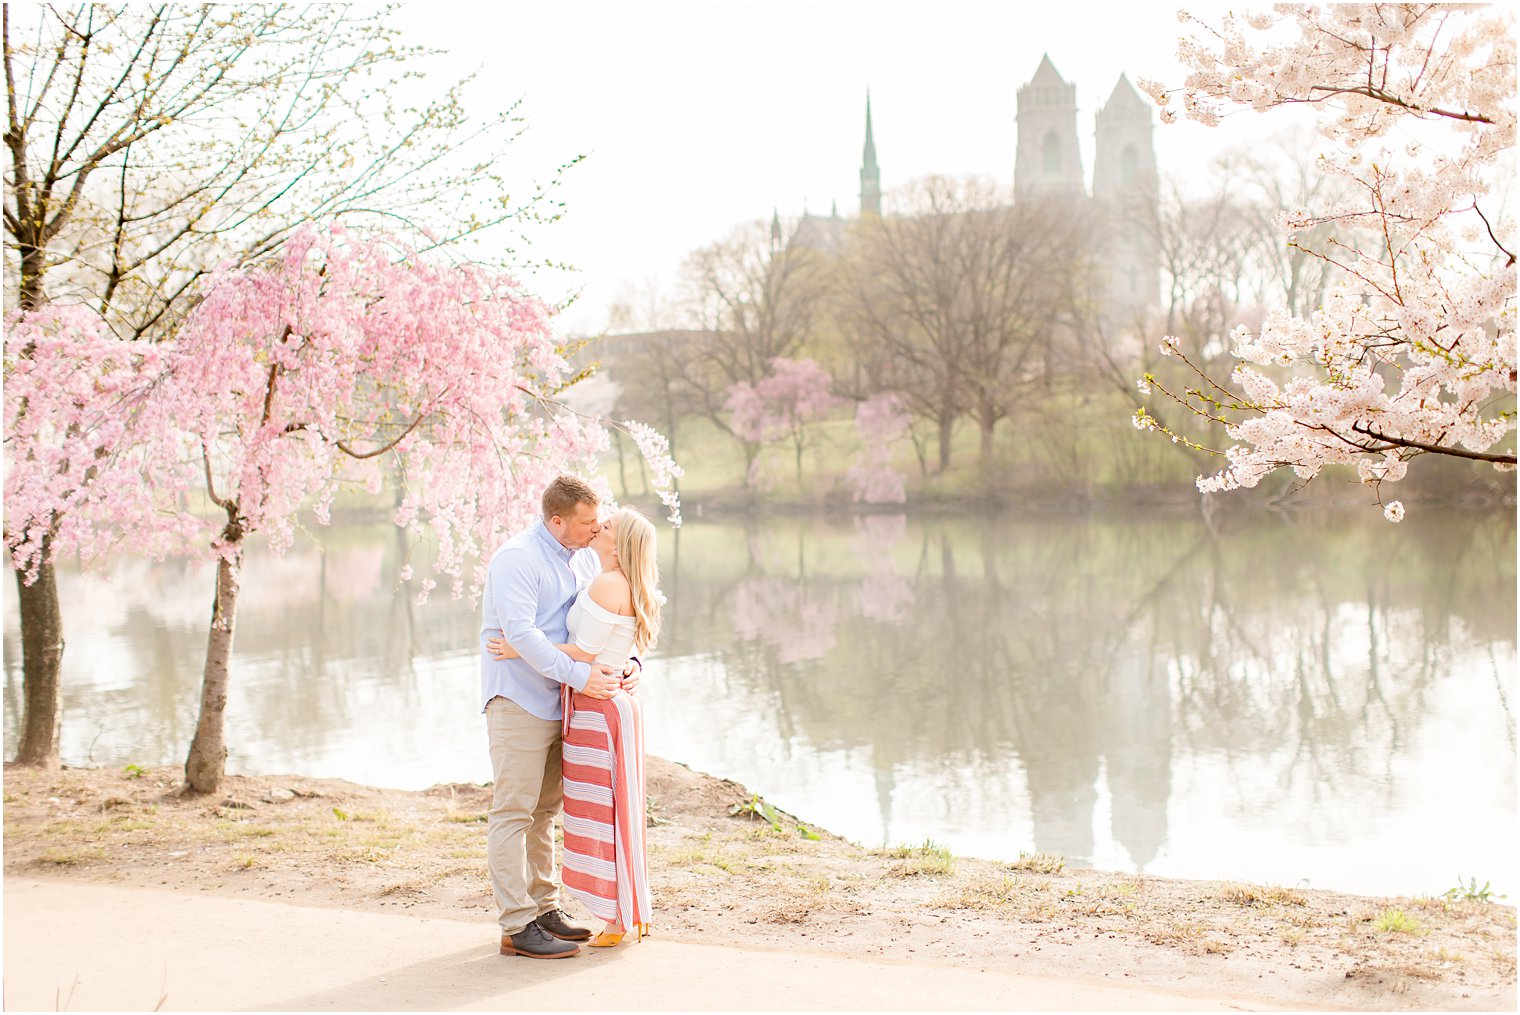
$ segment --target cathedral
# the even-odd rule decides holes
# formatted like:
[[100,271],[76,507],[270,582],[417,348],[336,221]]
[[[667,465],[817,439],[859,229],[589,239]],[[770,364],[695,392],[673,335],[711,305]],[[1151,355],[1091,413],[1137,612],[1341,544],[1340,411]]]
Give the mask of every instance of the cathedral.
[[[1160,261],[1154,228],[1157,200],[1157,173],[1151,108],[1122,73],[1109,97],[1095,115],[1095,154],[1091,190],[1087,187],[1079,143],[1076,86],[1063,79],[1047,55],[1042,58],[1032,78],[1017,92],[1017,144],[1013,171],[1014,201],[1091,202],[1105,274],[1105,316],[1116,323],[1128,325],[1158,304],[1160,294]],[[861,216],[882,214],[882,190],[868,94],[859,196]],[[835,208],[829,217],[804,214],[791,243],[836,252],[843,240],[845,223]],[[779,239],[779,217],[773,219],[773,239]]]

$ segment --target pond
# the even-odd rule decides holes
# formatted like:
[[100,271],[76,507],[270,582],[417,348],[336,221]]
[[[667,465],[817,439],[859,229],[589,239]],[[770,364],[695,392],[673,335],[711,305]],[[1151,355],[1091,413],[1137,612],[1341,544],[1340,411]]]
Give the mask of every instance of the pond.
[[[1395,527],[1373,511],[1138,515],[689,519],[678,535],[661,528],[668,620],[644,682],[650,752],[741,782],[787,811],[866,845],[941,842],[960,854],[1009,859],[1038,850],[1104,869],[1390,894],[1435,894],[1471,876],[1513,897],[1516,838],[1516,554],[1514,517],[1422,510]],[[477,695],[477,607],[441,595],[421,606],[396,580],[408,546],[387,524],[345,524],[306,535],[282,558],[254,548],[246,567],[228,710],[229,772],[331,776],[402,788],[490,778]],[[213,577],[209,567],[125,559],[96,574],[59,569],[67,635],[63,755],[67,764],[180,763],[194,728]],[[13,757],[21,696],[16,606],[6,595],[5,746]]]

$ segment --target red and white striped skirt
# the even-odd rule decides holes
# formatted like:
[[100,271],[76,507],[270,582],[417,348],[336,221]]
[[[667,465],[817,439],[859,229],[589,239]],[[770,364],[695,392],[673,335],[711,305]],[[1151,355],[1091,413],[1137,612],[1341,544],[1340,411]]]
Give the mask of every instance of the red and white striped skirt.
[[563,881],[565,888],[597,916],[621,931],[651,921],[646,858],[643,722],[639,700],[623,691],[608,700],[593,699],[566,687],[563,697],[565,723],[563,741],[564,830]]

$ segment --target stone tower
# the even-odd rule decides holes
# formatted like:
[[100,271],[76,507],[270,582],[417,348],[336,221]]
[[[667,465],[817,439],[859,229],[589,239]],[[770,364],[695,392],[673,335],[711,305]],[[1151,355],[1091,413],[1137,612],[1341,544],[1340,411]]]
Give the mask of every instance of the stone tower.
[[1110,238],[1108,264],[1108,304],[1112,312],[1130,317],[1157,304],[1159,298],[1160,274],[1154,227],[1158,196],[1151,109],[1122,73],[1107,102],[1096,114],[1096,125],[1093,197],[1106,235]]
[[880,174],[877,160],[873,134],[869,91],[866,100],[866,113],[865,136],[862,165],[860,171],[860,212],[862,216],[871,215],[879,216],[881,208]]
[[1077,106],[1075,85],[1067,83],[1056,70],[1047,54],[1042,59],[1032,79],[1017,91],[1017,146],[1014,177],[1016,194],[1025,197],[1051,196],[1076,198],[1082,196],[1085,190],[1076,123]]

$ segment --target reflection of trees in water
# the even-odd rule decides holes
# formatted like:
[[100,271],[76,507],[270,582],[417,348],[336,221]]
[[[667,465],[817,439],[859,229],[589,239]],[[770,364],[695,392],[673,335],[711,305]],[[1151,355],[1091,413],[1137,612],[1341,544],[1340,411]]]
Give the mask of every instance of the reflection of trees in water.
[[[1259,515],[1223,515],[1217,538],[1197,520],[901,518],[772,521],[749,528],[695,523],[661,541],[667,618],[649,679],[663,679],[659,658],[714,653],[735,696],[763,702],[784,741],[819,749],[868,749],[886,821],[898,780],[908,775],[944,786],[948,819],[1027,787],[1032,814],[1035,847],[1083,860],[1093,854],[1093,812],[1104,784],[1112,795],[1112,834],[1143,867],[1165,844],[1167,806],[1178,765],[1204,760],[1234,775],[1236,788],[1220,808],[1301,807],[1286,820],[1324,824],[1343,819],[1322,801],[1388,794],[1390,768],[1406,753],[1452,672],[1478,669],[1496,690],[1485,708],[1499,711],[1514,755],[1515,535],[1512,521],[1412,515],[1400,526],[1330,518],[1269,519]],[[438,596],[421,607],[395,579],[406,548],[392,526],[338,527],[321,533],[325,554],[305,543],[278,561],[254,558],[237,636],[234,677],[245,714],[231,720],[255,735],[232,749],[315,754],[338,738],[385,735],[363,726],[368,701],[419,702],[432,692],[423,661],[476,652],[479,607]],[[72,612],[64,682],[66,722],[86,748],[100,728],[132,750],[127,760],[178,759],[193,726],[211,592],[209,570],[125,562],[109,586],[60,574]],[[19,660],[6,640],[7,737],[19,709]],[[110,652],[83,652],[91,624],[109,633]],[[91,674],[73,668],[104,657],[120,673]],[[1253,799],[1265,784],[1279,800]]]
[[[947,808],[974,807],[1019,768],[1029,788],[1036,847],[1080,860],[1093,855],[1092,822],[1101,770],[1112,796],[1112,833],[1143,868],[1165,843],[1174,755],[1213,758],[1237,779],[1237,797],[1220,806],[1279,806],[1250,796],[1264,782],[1305,803],[1391,793],[1390,772],[1453,664],[1497,641],[1499,655],[1514,659],[1514,530],[1505,518],[1474,526],[1412,520],[1397,530],[1329,519],[1265,520],[1258,516],[1227,516],[1222,536],[1192,518],[1156,521],[928,520],[900,529],[894,541],[824,524],[730,531],[725,543],[748,551],[689,556],[670,610],[682,626],[661,648],[666,654],[717,651],[731,679],[775,708],[781,735],[825,748],[870,747],[885,811],[897,771],[942,772],[957,790]],[[895,624],[869,605],[871,591],[894,573],[910,587],[911,607]]]
[[[320,530],[321,546],[304,542],[280,558],[258,551],[250,553],[234,648],[233,692],[243,713],[228,715],[235,728],[256,731],[228,744],[234,755],[259,752],[266,743],[279,753],[298,756],[321,751],[335,737],[351,737],[365,702],[374,694],[409,703],[431,692],[414,667],[414,658],[473,652],[478,640],[479,607],[438,594],[424,607],[413,604],[412,589],[397,583],[406,537],[391,525],[369,525]],[[112,598],[110,610],[93,610],[93,620],[122,649],[114,659],[122,674],[90,674],[79,670],[89,656],[77,650],[64,657],[65,735],[82,737],[85,744],[104,726],[134,760],[179,758],[193,733],[212,589],[210,571],[172,562],[150,566],[124,559],[107,585],[95,577],[60,571],[60,582],[77,587],[86,599]],[[20,703],[11,699],[19,684],[19,657],[13,665],[7,639],[7,723]],[[88,630],[92,619],[75,617],[68,632],[82,642],[102,635]]]

